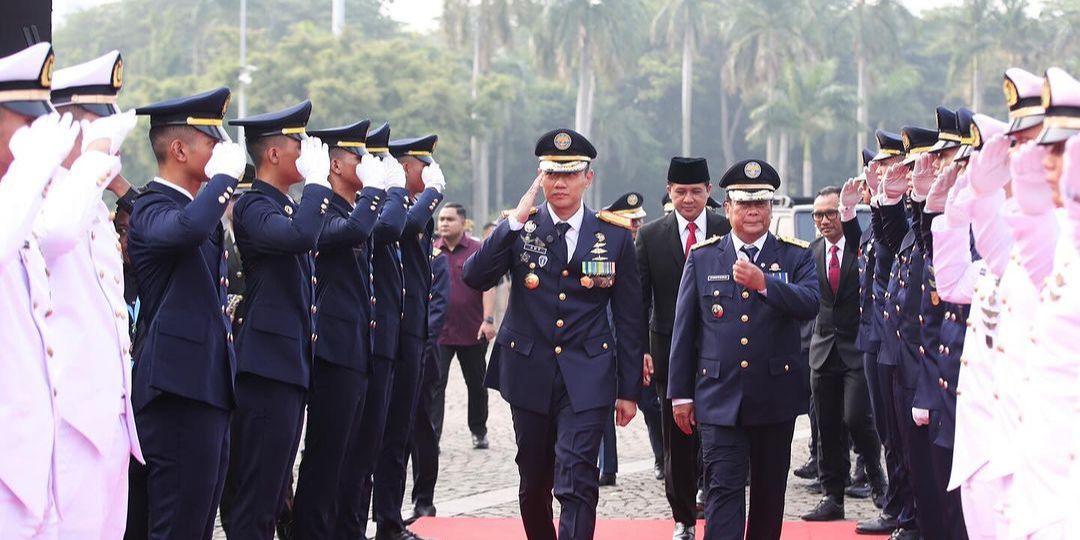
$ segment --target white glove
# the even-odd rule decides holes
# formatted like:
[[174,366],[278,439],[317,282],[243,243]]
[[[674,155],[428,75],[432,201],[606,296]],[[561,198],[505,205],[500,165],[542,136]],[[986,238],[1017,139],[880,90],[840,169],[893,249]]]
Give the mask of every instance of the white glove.
[[74,122],[70,113],[66,113],[62,116],[54,113],[38,117],[31,125],[17,129],[8,144],[13,157],[12,167],[16,165],[26,171],[37,171],[50,177],[55,169],[68,157],[78,135],[80,126]]
[[[1060,193],[1064,203],[1064,207],[1074,221],[1080,218],[1080,137],[1073,136],[1066,143],[1064,153],[1061,179],[1059,180]],[[1074,234],[1074,240],[1080,240],[1080,236]]]
[[839,210],[842,221],[847,222],[856,217],[856,205],[862,201],[862,194],[858,182],[854,179],[849,179],[843,186],[839,198]]
[[925,426],[929,425],[930,421],[930,414],[929,410],[917,408],[912,407],[912,416],[914,423],[918,426]]
[[421,176],[425,186],[425,188],[433,188],[440,192],[444,191],[446,184],[445,178],[440,166],[437,162],[434,162],[423,168]]
[[982,148],[969,159],[969,177],[972,190],[980,197],[990,194],[1003,187],[1009,182],[1009,151],[1011,144],[1009,139],[1002,134],[997,134],[986,141]]
[[918,156],[914,164],[912,175],[912,200],[916,202],[923,202],[926,198],[928,192],[935,178],[933,163],[934,156],[927,154],[923,154]]
[[968,227],[972,220],[972,208],[976,197],[969,183],[969,174],[966,170],[964,174],[960,175],[948,193],[945,205],[944,212],[947,222],[951,228]]
[[864,169],[865,176],[867,185],[872,197],[876,192],[880,183],[879,174],[879,170],[880,166],[879,162],[871,161]]
[[91,144],[100,139],[105,139],[109,141],[109,155],[116,155],[128,134],[133,130],[137,123],[137,118],[133,109],[129,111],[102,117],[92,121],[85,120],[80,123],[82,131],[82,152],[86,152]]
[[316,137],[308,137],[301,141],[301,152],[299,157],[296,161],[296,167],[298,171],[305,180],[305,185],[309,184],[320,185],[331,189],[328,179],[330,167],[329,147]]
[[213,149],[211,158],[203,169],[209,179],[219,174],[223,174],[236,179],[240,179],[244,172],[247,163],[247,159],[245,151],[238,143],[222,141],[217,143]]
[[907,172],[907,167],[899,163],[892,165],[887,169],[879,188],[879,197],[882,205],[892,205],[899,202],[908,189]]
[[926,197],[925,210],[926,213],[940,213],[944,211],[949,192],[956,180],[960,168],[955,164],[951,164],[942,171],[937,177],[931,186]]
[[1019,208],[1025,215],[1032,216],[1043,215],[1052,210],[1054,206],[1054,197],[1052,187],[1047,181],[1043,161],[1048,152],[1046,147],[1031,141],[1023,145],[1010,162],[1010,172],[1012,179],[1012,188],[1013,196]]
[[386,171],[386,175],[387,189],[397,187],[404,188],[406,183],[406,176],[403,166],[398,162],[396,158],[390,157],[384,157],[382,161]]
[[386,168],[377,156],[370,154],[366,154],[361,159],[356,168],[356,173],[363,186],[385,190],[387,186],[387,173]]

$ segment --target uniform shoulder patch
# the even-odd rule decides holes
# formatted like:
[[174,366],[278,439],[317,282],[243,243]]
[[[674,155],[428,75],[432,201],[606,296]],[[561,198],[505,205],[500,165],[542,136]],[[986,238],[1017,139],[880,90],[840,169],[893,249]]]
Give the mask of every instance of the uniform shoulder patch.
[[707,246],[712,245],[718,242],[723,236],[718,235],[714,235],[701,242],[694,244],[691,248],[692,251]]
[[786,236],[782,236],[778,235],[777,238],[781,241],[805,249],[809,247],[809,242],[793,237]]
[[[505,219],[509,217],[509,215],[516,209],[507,209],[502,211],[500,215],[501,215],[500,219]],[[530,211],[530,216],[535,214],[539,211],[538,207],[533,206]]]
[[596,213],[596,217],[602,221],[609,223],[628,230],[632,228],[631,219],[614,213],[609,211],[604,210]]

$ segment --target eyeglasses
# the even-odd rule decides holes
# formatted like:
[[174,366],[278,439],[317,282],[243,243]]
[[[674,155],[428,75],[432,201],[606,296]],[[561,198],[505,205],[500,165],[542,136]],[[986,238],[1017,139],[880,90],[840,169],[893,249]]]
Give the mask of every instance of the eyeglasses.
[[811,214],[813,220],[818,222],[822,221],[826,219],[833,220],[839,217],[839,213],[838,210],[828,210],[826,211],[816,211]]

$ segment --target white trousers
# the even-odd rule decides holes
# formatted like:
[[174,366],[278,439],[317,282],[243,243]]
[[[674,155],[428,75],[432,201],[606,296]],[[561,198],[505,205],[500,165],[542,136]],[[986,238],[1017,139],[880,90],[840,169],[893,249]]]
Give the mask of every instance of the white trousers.
[[128,470],[130,461],[130,446],[127,430],[122,417],[118,415],[114,435],[105,452],[99,452],[97,448],[79,432],[65,422],[60,423],[57,441],[57,472],[61,519],[57,528],[56,540],[122,540],[126,526],[128,495]]
[[6,485],[0,482],[0,538],[7,540],[57,540],[56,519],[54,509],[50,505],[44,520],[32,515],[23,504]]
[[1011,477],[986,478],[987,467],[985,465],[961,485],[961,499],[966,529],[970,540],[994,540],[1008,538],[1009,524],[1008,515],[1004,506],[1006,492],[1012,481]]

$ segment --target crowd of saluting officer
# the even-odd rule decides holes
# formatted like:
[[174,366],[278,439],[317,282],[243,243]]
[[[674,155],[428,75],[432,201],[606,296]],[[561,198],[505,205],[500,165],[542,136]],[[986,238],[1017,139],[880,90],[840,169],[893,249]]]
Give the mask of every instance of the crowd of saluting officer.
[[[1041,77],[1013,67],[1003,77],[1009,122],[964,109],[937,108],[937,128],[877,132],[878,151],[863,150],[865,170],[832,195],[837,208],[815,208],[814,219],[825,238],[813,244],[769,232],[780,175],[762,159],[731,164],[718,183],[724,198],[716,204],[705,159],[673,157],[665,182],[671,213],[644,226],[643,197],[632,192],[602,211],[589,210],[582,200],[594,179],[597,151],[586,137],[568,128],[549,131],[537,140],[538,176],[459,270],[461,282],[480,292],[509,281],[509,302],[494,341],[485,382],[510,404],[516,441],[521,521],[530,540],[590,539],[595,531],[601,445],[612,422],[626,426],[642,403],[678,540],[696,538],[697,498],[704,507],[705,539],[780,539],[795,420],[813,402],[822,431],[816,448],[824,497],[804,520],[842,519],[846,448],[833,432],[844,422],[863,459],[880,516],[855,525],[858,532],[904,539],[1067,538],[1079,526],[1080,374],[1073,331],[1080,326],[1080,300],[1072,283],[1080,235],[1080,81],[1053,67]],[[244,129],[246,148],[232,142],[224,127],[231,91],[222,88],[120,112],[115,101],[124,81],[119,51],[55,72],[52,47],[41,42],[0,60],[0,255],[1,421],[9,430],[0,461],[0,537],[7,539],[210,539],[218,516],[229,539],[361,539],[373,519],[379,540],[419,539],[402,516],[408,461],[433,452],[412,453],[415,418],[430,421],[425,355],[444,318],[448,266],[433,246],[434,216],[447,182],[433,157],[437,136],[391,140],[389,124],[308,128],[312,104],[227,121]],[[139,116],[147,116],[158,175],[137,189],[121,176],[120,148]],[[855,219],[858,205],[870,206],[870,227]],[[118,198],[114,216],[101,198],[106,189]],[[802,330],[817,321],[808,354]],[[415,500],[414,519],[435,511]],[[292,477],[303,432],[304,452]],[[562,512],[553,525],[552,497]]]

